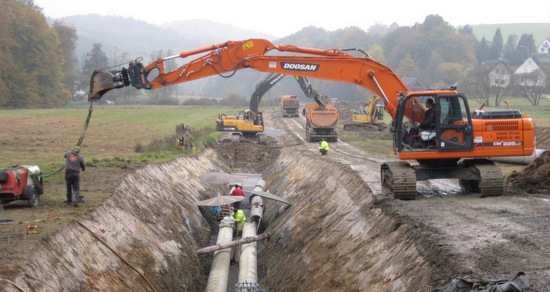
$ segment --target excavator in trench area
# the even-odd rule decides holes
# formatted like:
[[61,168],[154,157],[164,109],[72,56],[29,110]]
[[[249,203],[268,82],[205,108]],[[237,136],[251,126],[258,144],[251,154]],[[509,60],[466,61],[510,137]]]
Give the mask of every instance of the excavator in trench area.
[[[439,90],[411,91],[391,68],[375,60],[359,49],[319,49],[280,44],[276,45],[265,39],[248,39],[240,41],[230,41],[183,52],[177,55],[158,59],[146,65],[137,60],[129,63],[127,68],[113,71],[95,70],[91,77],[89,101],[98,101],[108,91],[126,86],[150,90],[220,74],[245,69],[302,76],[350,83],[364,87],[383,99],[385,110],[393,120],[390,130],[393,134],[393,149],[399,160],[382,163],[380,168],[382,189],[386,193],[392,193],[395,199],[416,199],[416,182],[421,180],[442,179],[457,179],[463,191],[479,193],[483,196],[497,196],[503,193],[504,185],[502,171],[488,158],[510,156],[530,156],[535,150],[535,125],[533,119],[517,110],[470,110],[467,98],[454,87]],[[434,101],[435,123],[430,131],[411,131],[424,117],[427,110],[423,104],[428,98]],[[165,71],[164,62],[172,58],[196,57],[173,71]],[[348,51],[355,52],[361,56],[350,55]]]
[[[224,132],[232,132],[233,140],[236,141],[240,140],[241,135],[247,137],[261,137],[258,135],[264,131],[263,115],[259,110],[259,104],[264,94],[286,76],[282,73],[276,74],[272,73],[257,84],[254,92],[251,96],[250,102],[248,110],[238,112],[236,116],[232,116],[224,114],[219,114],[216,120],[216,130]],[[306,96],[315,100],[317,104],[324,107],[327,102],[327,97],[319,94],[314,90],[313,90],[309,81],[306,77],[293,76]]]

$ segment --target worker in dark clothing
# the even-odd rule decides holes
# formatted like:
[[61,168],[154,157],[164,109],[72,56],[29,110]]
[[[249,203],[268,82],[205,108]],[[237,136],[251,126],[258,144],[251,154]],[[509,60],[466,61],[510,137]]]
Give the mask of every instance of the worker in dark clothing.
[[420,122],[417,122],[416,125],[419,129],[424,130],[430,130],[434,129],[436,121],[435,116],[434,106],[434,102],[433,99],[429,98],[426,101],[425,105],[427,109],[425,113],[424,121]]
[[80,191],[80,171],[85,171],[85,163],[83,158],[80,154],[80,148],[81,147],[77,146],[72,150],[67,151],[64,157],[66,158],[65,171],[65,178],[67,190],[67,204],[73,203],[75,207],[78,207],[78,203],[81,202]]

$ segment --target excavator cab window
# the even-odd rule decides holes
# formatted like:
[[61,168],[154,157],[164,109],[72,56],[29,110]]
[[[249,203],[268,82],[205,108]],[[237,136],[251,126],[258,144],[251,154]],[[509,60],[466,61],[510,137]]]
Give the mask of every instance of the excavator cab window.
[[[461,95],[432,95],[428,96],[406,96],[399,101],[398,110],[395,123],[394,146],[399,152],[404,151],[411,151],[428,150],[449,151],[468,150],[473,148],[473,138],[471,120],[467,102],[465,97]],[[429,98],[433,99],[435,104],[434,108],[436,117],[436,122],[435,129],[427,133],[422,133],[415,129],[416,122],[421,122],[424,118],[425,108],[421,105]]]
[[438,137],[438,149],[443,151],[450,150],[467,150],[473,148],[473,138],[471,120],[466,98],[460,95],[451,95],[447,96],[440,96],[438,100],[440,110]]

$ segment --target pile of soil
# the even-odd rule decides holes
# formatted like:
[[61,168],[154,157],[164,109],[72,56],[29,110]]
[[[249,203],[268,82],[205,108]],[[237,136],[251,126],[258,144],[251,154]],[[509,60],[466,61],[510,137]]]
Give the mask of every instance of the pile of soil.
[[507,184],[519,189],[523,189],[530,193],[534,193],[546,190],[550,190],[550,155],[545,155],[545,156],[536,158],[533,162],[528,165],[522,172],[515,171],[509,176],[507,180]]

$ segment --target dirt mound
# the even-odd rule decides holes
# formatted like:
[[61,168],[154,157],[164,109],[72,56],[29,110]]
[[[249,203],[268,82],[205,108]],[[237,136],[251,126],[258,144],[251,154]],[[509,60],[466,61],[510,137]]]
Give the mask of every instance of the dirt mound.
[[219,156],[227,165],[231,167],[234,172],[240,172],[261,173],[277,158],[281,148],[275,141],[267,142],[259,144],[259,143],[243,139],[241,142],[232,142],[228,140],[221,141],[215,148]]
[[533,193],[546,190],[550,190],[550,155],[545,155],[545,156],[537,158],[531,163],[521,172],[515,171],[509,176],[506,183],[516,188],[523,189],[529,193]]

